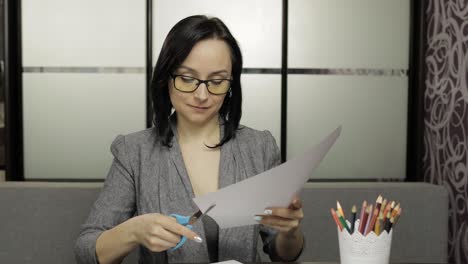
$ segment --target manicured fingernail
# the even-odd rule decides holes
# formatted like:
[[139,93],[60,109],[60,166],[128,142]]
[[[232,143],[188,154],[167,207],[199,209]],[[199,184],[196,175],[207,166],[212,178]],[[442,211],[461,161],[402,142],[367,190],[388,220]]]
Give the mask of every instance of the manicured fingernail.
[[196,242],[201,243],[203,242],[202,238],[198,236],[195,236],[194,239]]
[[256,216],[255,215],[254,220],[258,222],[262,220],[262,217],[260,216]]
[[272,210],[268,209],[267,208],[264,212],[264,214],[271,215],[272,214]]

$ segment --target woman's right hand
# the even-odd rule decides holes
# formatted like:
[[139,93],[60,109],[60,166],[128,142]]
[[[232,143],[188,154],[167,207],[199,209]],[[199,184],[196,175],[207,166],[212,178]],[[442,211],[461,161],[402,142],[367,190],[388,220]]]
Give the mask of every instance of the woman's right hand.
[[181,239],[181,236],[184,236],[191,240],[201,243],[202,241],[199,235],[183,225],[178,224],[175,218],[157,213],[148,214],[140,215],[130,219],[132,223],[132,233],[134,236],[136,242],[144,246],[148,249],[154,252],[160,252],[165,251],[176,246]]

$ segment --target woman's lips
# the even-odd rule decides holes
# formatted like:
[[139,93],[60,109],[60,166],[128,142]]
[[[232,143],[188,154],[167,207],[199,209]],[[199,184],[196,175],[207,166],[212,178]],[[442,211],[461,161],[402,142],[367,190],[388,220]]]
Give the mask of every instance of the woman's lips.
[[210,107],[204,107],[198,106],[188,105],[197,110],[204,111],[202,110],[206,110]]

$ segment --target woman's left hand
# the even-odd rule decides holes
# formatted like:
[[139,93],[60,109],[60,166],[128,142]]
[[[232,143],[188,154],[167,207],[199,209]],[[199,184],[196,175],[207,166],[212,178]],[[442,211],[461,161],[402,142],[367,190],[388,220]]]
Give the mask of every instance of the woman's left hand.
[[272,228],[282,233],[287,234],[291,234],[298,230],[299,230],[300,224],[304,216],[302,208],[302,202],[299,198],[295,198],[287,208],[274,207],[270,208],[266,208],[263,214],[256,215],[254,219],[259,223]]

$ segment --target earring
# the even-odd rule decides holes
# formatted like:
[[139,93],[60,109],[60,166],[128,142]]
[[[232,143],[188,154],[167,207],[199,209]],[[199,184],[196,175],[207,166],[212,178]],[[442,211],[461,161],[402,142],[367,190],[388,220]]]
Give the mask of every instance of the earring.
[[232,97],[232,90],[230,88],[229,93],[229,95],[227,96]]

